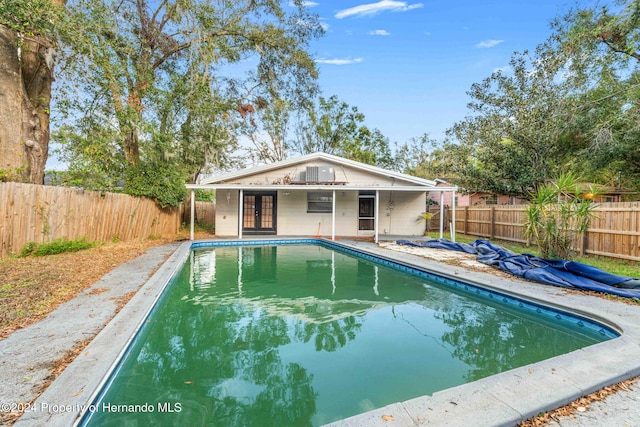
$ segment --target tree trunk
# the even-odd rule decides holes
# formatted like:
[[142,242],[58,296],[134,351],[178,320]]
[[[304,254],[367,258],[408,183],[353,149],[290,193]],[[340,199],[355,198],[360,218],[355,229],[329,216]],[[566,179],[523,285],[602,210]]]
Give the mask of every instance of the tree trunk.
[[8,28],[0,25],[0,115],[2,122],[0,129],[0,168],[3,172],[0,179],[12,181],[19,181],[40,184],[44,184],[44,171],[48,155],[49,137],[49,111],[53,71],[54,43],[42,36],[24,37],[19,48],[17,34]]
[[7,27],[0,25],[0,150],[0,181],[22,181],[22,174],[27,168],[27,162],[21,136],[22,132],[21,126],[22,120],[22,80],[19,62],[17,41],[15,33]]

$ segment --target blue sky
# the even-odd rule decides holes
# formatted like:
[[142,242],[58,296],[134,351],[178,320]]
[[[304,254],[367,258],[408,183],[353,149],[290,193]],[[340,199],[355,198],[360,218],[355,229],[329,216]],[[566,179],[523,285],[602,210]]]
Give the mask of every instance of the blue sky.
[[312,49],[320,71],[319,83],[324,97],[335,95],[364,113],[367,126],[378,129],[393,142],[402,143],[426,133],[437,139],[443,139],[445,130],[469,114],[466,106],[470,99],[466,94],[472,84],[481,81],[497,69],[506,67],[514,51],[532,50],[551,35],[549,21],[567,11],[568,5],[562,0],[487,0],[425,0],[421,1],[369,0],[315,0],[306,2],[310,11],[317,13],[326,29],[325,36],[314,42]]

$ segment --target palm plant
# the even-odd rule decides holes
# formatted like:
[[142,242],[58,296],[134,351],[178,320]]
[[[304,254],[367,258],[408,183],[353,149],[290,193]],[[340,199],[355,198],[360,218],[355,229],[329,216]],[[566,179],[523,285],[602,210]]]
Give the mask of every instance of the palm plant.
[[[540,186],[531,196],[530,206],[526,209],[527,220],[525,224],[525,236],[535,242],[544,258],[552,258],[571,259],[573,255],[575,244],[580,236],[584,234],[588,226],[590,220],[594,215],[593,211],[595,204],[592,199],[583,197],[585,188],[579,184],[577,177],[570,172],[561,175],[557,180]],[[587,193],[596,194],[597,189],[589,185]]]

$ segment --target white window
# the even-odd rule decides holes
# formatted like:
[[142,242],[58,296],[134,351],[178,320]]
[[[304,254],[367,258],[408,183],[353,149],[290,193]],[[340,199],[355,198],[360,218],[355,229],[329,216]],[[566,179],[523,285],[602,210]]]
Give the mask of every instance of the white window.
[[333,196],[332,192],[308,192],[307,195],[308,213],[332,213],[333,200]]

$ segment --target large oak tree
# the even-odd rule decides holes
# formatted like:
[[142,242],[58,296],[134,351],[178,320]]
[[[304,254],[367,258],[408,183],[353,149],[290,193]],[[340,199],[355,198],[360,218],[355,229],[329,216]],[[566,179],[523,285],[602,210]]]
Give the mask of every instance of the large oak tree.
[[55,33],[56,26],[63,17],[62,12],[66,0],[12,0],[0,2],[0,115],[2,119],[0,127],[0,181],[17,181],[43,184],[45,167],[49,150],[49,124],[51,91],[57,44]]
[[123,185],[126,192],[163,199],[169,204],[176,204],[179,198],[163,196],[163,187],[173,187],[172,194],[182,184],[180,177],[195,179],[208,161],[224,158],[234,147],[235,120],[240,120],[240,113],[254,106],[258,94],[294,99],[314,96],[317,73],[314,62],[307,51],[310,41],[323,33],[316,15],[310,14],[301,1],[243,0],[226,1],[212,0],[70,0],[67,8],[77,32],[68,41],[74,52],[67,63],[68,78],[61,104],[66,125],[58,135],[63,157],[70,165],[73,173],[84,180],[102,177],[95,185]]

